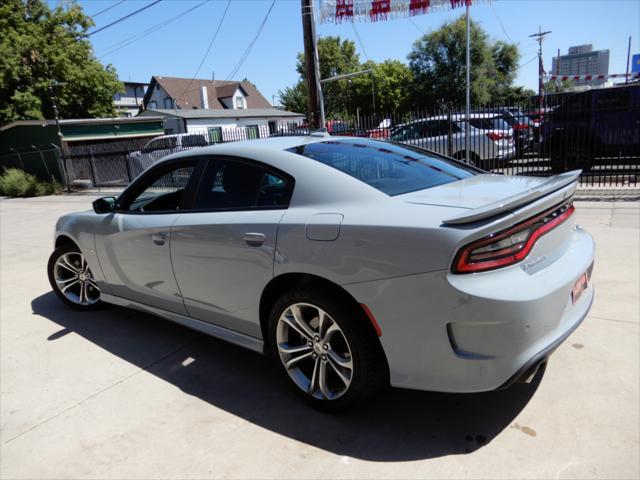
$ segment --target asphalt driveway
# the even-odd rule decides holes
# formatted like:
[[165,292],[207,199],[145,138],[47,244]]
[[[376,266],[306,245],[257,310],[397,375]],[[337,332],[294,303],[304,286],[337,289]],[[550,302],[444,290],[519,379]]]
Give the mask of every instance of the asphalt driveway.
[[54,223],[59,214],[88,208],[93,197],[79,195],[0,201],[0,386],[1,390],[0,473],[1,478],[429,478],[434,477],[513,478],[638,478],[640,474],[640,207],[638,202],[577,202],[578,221],[594,235],[598,246],[595,271],[596,303],[585,322],[552,357],[548,369],[530,385],[517,385],[507,391],[465,395],[389,390],[357,411],[337,416],[319,413],[300,403],[263,357],[142,313],[117,307],[85,315],[66,308],[51,294],[44,269],[51,250]]

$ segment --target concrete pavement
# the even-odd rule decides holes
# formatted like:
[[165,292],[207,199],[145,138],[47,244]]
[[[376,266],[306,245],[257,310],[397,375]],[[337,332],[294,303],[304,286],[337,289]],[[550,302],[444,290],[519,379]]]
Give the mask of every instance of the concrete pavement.
[[355,412],[335,416],[319,413],[300,403],[262,357],[151,316],[118,307],[84,315],[64,307],[50,291],[45,272],[56,217],[64,213],[88,208],[93,197],[80,195],[0,201],[0,418],[0,478],[439,478],[638,478],[640,474],[640,211],[638,202],[577,202],[578,221],[595,236],[598,250],[594,275],[596,302],[587,320],[552,357],[546,372],[531,385],[517,385],[506,391],[472,395],[456,395],[390,390]]

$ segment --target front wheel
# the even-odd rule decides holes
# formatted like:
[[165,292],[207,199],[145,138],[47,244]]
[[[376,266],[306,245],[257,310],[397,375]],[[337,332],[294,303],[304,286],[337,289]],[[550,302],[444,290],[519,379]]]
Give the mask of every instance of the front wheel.
[[363,401],[388,381],[388,373],[379,342],[371,330],[364,315],[356,308],[350,308],[333,296],[321,291],[301,290],[283,295],[272,309],[269,325],[269,344],[273,355],[292,387],[316,408],[334,411],[353,406]]
[[75,245],[64,245],[54,250],[48,261],[48,276],[52,289],[63,302],[73,308],[81,310],[92,310],[102,307],[103,303],[100,299],[100,290],[84,256]]

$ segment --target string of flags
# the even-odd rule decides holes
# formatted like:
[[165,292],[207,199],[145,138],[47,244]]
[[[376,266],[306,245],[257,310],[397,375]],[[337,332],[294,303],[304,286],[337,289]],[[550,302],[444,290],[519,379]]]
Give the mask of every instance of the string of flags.
[[[473,4],[471,0],[320,0],[320,23],[360,22],[367,21],[373,22],[382,21],[398,18],[405,18],[429,13],[435,11],[453,9]],[[486,0],[473,0],[475,4]]]

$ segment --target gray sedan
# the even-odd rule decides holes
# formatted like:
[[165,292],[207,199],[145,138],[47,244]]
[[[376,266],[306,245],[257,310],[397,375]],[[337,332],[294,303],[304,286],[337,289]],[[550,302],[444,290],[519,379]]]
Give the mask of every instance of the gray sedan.
[[594,241],[574,222],[572,201],[579,171],[548,178],[514,177],[492,174],[413,146],[370,139],[332,137],[316,132],[306,137],[283,137],[224,144],[171,155],[145,171],[118,198],[108,197],[94,201],[93,210],[60,217],[55,230],[55,248],[47,267],[52,288],[65,304],[86,311],[113,304],[145,311],[272,357],[293,389],[318,408],[338,409],[360,402],[385,385],[443,392],[474,392],[500,389],[532,376],[554,350],[585,318],[595,297],[590,277],[594,259]]

